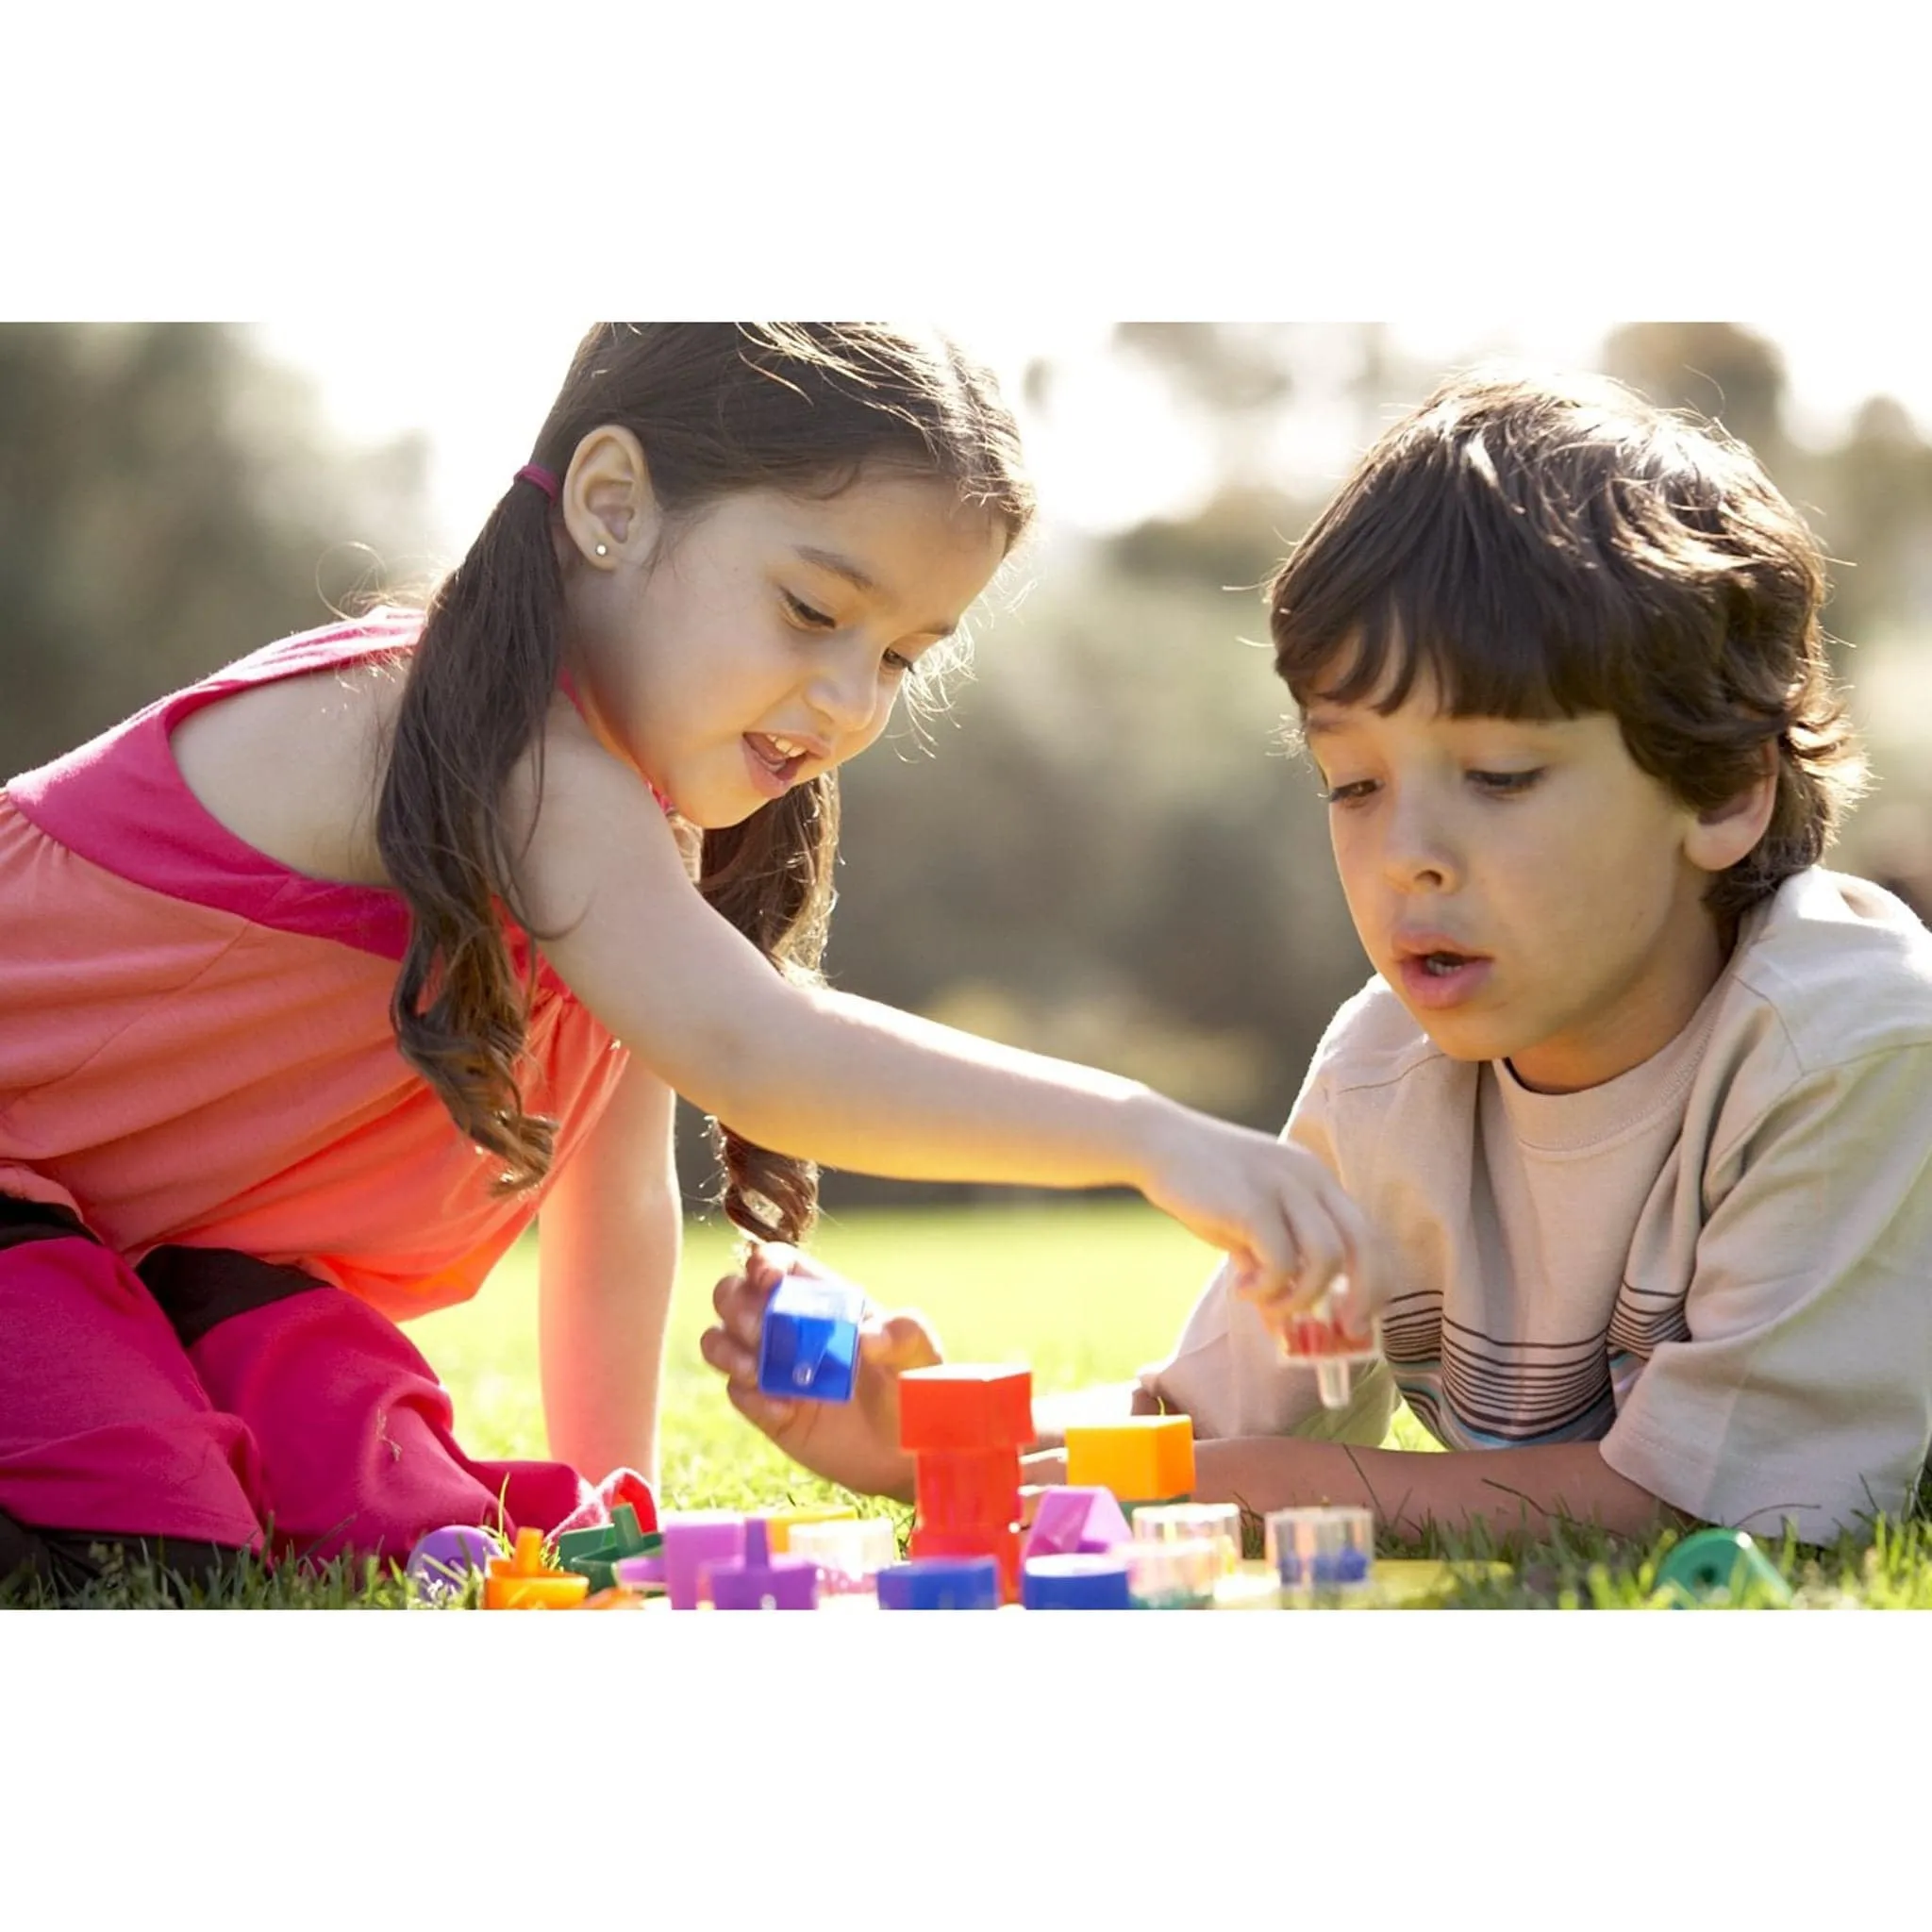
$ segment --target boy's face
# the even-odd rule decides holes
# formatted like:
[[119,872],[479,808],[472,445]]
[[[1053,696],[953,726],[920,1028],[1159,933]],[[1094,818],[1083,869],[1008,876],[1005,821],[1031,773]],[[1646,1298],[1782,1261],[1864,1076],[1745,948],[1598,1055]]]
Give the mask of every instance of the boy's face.
[[1697,815],[1631,760],[1615,718],[1602,713],[1556,722],[1444,715],[1425,674],[1392,714],[1317,699],[1305,715],[1305,735],[1328,791],[1332,846],[1355,926],[1374,966],[1440,1049],[1460,1060],[1507,1058],[1524,1083],[1548,1092],[1581,1090],[1624,1074],[1659,1051],[1686,1024],[1720,973],[1724,956],[1714,921],[1700,903],[1709,880]]

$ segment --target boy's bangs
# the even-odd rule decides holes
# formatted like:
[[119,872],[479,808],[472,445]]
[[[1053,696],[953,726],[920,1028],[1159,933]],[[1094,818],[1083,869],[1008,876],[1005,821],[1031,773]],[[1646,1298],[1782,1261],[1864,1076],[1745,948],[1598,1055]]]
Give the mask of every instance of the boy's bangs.
[[1303,711],[1313,702],[1368,706],[1385,715],[1402,707],[1421,680],[1432,686],[1446,715],[1549,720],[1610,708],[1597,668],[1603,661],[1595,613],[1572,607],[1559,627],[1514,586],[1514,594],[1486,595],[1486,587],[1472,581],[1459,589],[1385,583],[1347,621],[1314,632],[1288,614],[1276,620],[1277,667]]
[[1658,615],[1655,591],[1590,529],[1566,528],[1546,504],[1521,506],[1466,465],[1446,480],[1424,472],[1356,500],[1336,521],[1318,527],[1278,575],[1271,600],[1277,669],[1303,710],[1316,699],[1393,711],[1425,676],[1447,714],[1544,720],[1619,708],[1613,668],[1627,661]]

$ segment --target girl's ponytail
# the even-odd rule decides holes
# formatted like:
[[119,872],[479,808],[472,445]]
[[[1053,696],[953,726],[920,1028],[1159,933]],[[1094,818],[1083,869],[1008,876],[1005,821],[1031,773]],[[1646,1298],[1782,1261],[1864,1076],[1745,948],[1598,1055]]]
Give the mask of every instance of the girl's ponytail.
[[[764,953],[788,978],[817,984],[833,899],[832,872],[837,845],[839,807],[835,774],[828,773],[791,791],[738,825],[706,832],[699,889],[709,904]],[[800,1243],[811,1231],[817,1213],[817,1168],[809,1161],[774,1153],[741,1137],[725,1122],[708,1123],[724,1183],[722,1206],[733,1224],[758,1239]]]
[[538,743],[562,663],[563,588],[549,529],[549,503],[541,489],[516,482],[498,504],[464,560],[440,584],[426,613],[398,709],[377,812],[376,836],[389,879],[411,908],[410,937],[391,1002],[400,1051],[439,1093],[460,1130],[504,1163],[499,1191],[531,1187],[549,1171],[556,1124],[525,1111],[518,1078],[536,961],[534,943],[522,976],[515,970],[502,922],[505,911],[529,933],[511,886],[513,857],[503,804],[507,781],[528,746]]

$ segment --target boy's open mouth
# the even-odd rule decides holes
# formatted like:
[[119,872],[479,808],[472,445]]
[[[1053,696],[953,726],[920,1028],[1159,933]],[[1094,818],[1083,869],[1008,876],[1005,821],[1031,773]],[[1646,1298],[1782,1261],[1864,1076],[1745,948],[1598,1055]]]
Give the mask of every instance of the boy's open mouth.
[[1434,1009],[1457,1007],[1474,996],[1489,978],[1492,962],[1488,956],[1467,952],[1440,941],[1447,936],[1423,932],[1404,935],[1395,941],[1395,978],[1412,1003]]

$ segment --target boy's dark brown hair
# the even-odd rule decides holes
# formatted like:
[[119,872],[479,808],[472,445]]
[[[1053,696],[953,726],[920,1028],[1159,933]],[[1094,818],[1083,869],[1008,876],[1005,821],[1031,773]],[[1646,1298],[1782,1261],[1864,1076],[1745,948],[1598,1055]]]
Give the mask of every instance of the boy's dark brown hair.
[[1633,760],[1700,812],[1724,805],[1757,776],[1767,744],[1776,749],[1776,798],[1766,832],[1750,854],[1712,880],[1705,904],[1726,922],[1819,858],[1864,778],[1863,758],[1827,663],[1819,615],[1825,590],[1822,552],[1749,451],[1703,420],[1659,409],[1610,378],[1478,371],[1451,379],[1376,442],[1281,567],[1268,591],[1276,669],[1301,708],[1317,697],[1394,710],[1424,666],[1451,714],[1541,718],[1614,714]]
[[[555,1124],[525,1112],[517,1075],[527,1032],[529,978],[513,965],[504,913],[529,931],[516,900],[503,789],[515,764],[539,733],[563,667],[565,589],[551,533],[557,510],[540,489],[510,483],[463,560],[436,590],[411,658],[377,809],[377,840],[391,880],[410,907],[411,935],[391,1004],[400,1050],[437,1090],[461,1130],[505,1163],[500,1187],[529,1188],[548,1173]],[[647,453],[653,491],[672,531],[731,491],[753,487],[828,496],[876,467],[937,476],[988,508],[1018,541],[1034,507],[1021,469],[1017,428],[991,376],[943,338],[863,324],[599,324],[584,337],[530,457],[560,477],[583,436],[607,423],[631,428]],[[838,822],[837,786],[830,773],[791,790],[739,825],[705,832],[699,891],[784,974],[816,980],[831,906]],[[715,1122],[729,1218],[758,1237],[801,1240],[816,1217],[817,1173],[810,1163],[759,1149]]]

